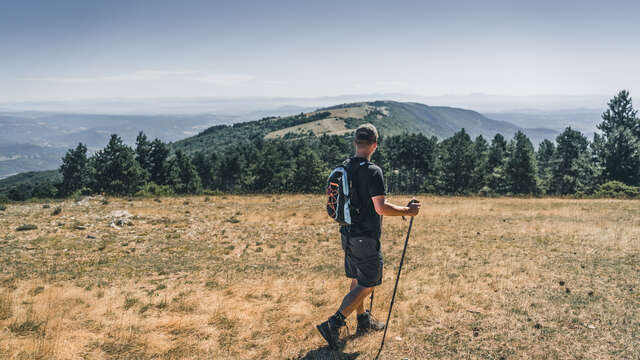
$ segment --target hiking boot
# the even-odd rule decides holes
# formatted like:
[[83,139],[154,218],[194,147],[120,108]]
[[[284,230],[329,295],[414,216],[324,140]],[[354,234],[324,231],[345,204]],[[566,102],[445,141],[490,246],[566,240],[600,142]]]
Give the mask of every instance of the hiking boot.
[[337,319],[331,318],[330,319],[316,326],[317,329],[323,337],[327,342],[331,350],[339,350],[340,344],[339,339],[340,327],[346,324],[343,320],[341,324]]
[[367,309],[363,314],[357,315],[357,322],[358,322],[357,326],[356,335],[359,336],[371,331],[379,331],[385,329],[385,323],[377,321]]

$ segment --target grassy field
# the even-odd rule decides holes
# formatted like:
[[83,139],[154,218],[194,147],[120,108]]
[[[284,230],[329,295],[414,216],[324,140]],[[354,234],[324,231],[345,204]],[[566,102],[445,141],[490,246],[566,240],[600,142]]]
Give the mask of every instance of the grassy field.
[[[334,313],[349,285],[344,276],[338,229],[323,213],[323,196],[265,196],[174,197],[140,200],[89,198],[77,203],[70,200],[45,206],[36,203],[7,206],[0,214],[0,359],[280,359],[369,359],[375,356],[381,333],[349,340],[343,353],[328,352],[314,326]],[[415,220],[383,359],[640,359],[640,201],[543,199],[501,199],[422,197],[423,210]],[[385,260],[384,282],[376,292],[374,314],[384,320],[408,223],[398,218],[385,218],[382,243]],[[344,338],[355,332],[355,316],[350,317]],[[16,227],[34,224],[38,229],[17,231]],[[394,196],[392,200],[405,204],[407,197]]]

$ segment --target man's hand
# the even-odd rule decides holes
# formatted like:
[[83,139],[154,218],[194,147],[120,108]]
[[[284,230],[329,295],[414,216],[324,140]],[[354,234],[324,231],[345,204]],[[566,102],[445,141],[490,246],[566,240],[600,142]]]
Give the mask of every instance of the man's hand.
[[409,208],[408,211],[408,216],[414,216],[418,215],[419,211],[421,207],[421,203],[416,199],[413,199],[408,203],[407,207]]

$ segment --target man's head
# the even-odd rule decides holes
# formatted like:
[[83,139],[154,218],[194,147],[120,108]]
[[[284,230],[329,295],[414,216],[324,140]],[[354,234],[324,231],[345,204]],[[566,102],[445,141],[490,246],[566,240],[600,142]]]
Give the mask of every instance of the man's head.
[[363,155],[371,155],[375,151],[377,147],[378,135],[377,129],[371,123],[367,123],[361,125],[356,129],[354,138],[354,142],[356,149],[356,153]]

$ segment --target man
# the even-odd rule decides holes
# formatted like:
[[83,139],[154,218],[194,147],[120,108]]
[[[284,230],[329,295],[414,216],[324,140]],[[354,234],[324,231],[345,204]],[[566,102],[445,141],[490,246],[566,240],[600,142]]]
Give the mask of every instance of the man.
[[372,124],[362,124],[355,132],[354,142],[355,148],[355,156],[350,159],[352,168],[350,172],[353,195],[358,204],[358,213],[354,218],[351,226],[341,226],[340,231],[342,239],[342,246],[345,252],[345,268],[346,276],[352,279],[349,293],[345,296],[339,309],[326,321],[316,326],[323,337],[328,343],[330,348],[335,350],[339,348],[339,331],[341,327],[346,325],[345,320],[355,309],[357,315],[357,330],[356,334],[361,335],[372,330],[380,330],[384,329],[385,324],[374,320],[369,312],[365,312],[363,301],[382,280],[383,259],[380,245],[381,225],[381,216],[414,216],[418,214],[421,204],[414,199],[406,208],[392,204],[385,199],[386,195],[382,169],[369,162],[378,145],[378,132]]

